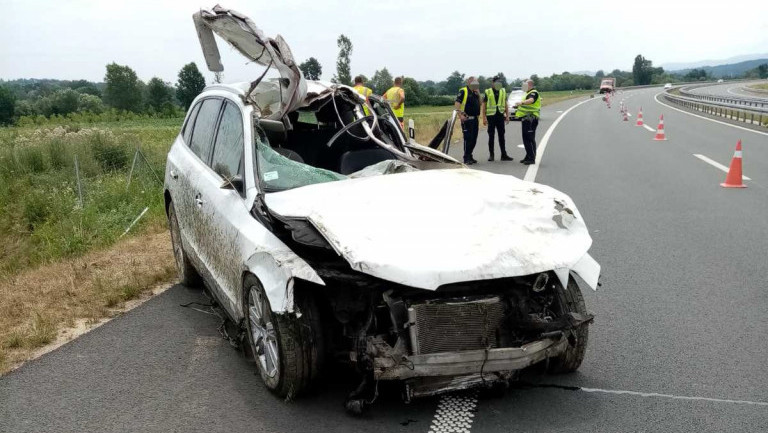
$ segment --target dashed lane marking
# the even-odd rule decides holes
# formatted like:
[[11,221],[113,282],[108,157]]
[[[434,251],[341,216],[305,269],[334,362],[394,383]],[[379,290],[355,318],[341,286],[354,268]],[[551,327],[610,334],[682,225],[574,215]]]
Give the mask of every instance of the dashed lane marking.
[[[727,167],[703,155],[699,154],[693,154],[693,156],[701,160],[726,173],[730,172],[729,171],[729,167]],[[746,176],[742,176],[743,180],[751,180],[750,178]]]
[[467,394],[452,394],[444,395],[441,399],[429,429],[428,433],[470,433],[470,432],[478,401],[476,392],[471,392]]
[[645,124],[641,125],[646,129],[650,131],[651,132],[655,132],[657,131],[653,128]]

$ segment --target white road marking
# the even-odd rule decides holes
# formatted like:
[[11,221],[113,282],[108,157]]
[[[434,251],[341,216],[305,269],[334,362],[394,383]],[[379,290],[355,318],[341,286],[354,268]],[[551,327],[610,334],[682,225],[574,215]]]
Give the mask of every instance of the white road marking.
[[662,91],[654,96],[655,101],[660,104],[667,107],[672,109],[694,117],[700,118],[705,120],[717,123],[757,134],[768,136],[768,133],[755,130],[728,123],[691,113],[681,109],[676,108],[660,101],[657,97],[663,93]]
[[597,393],[601,393],[623,395],[630,395],[642,397],[652,397],[672,399],[683,400],[706,401],[709,402],[738,404],[762,406],[768,407],[768,402],[741,400],[724,399],[695,396],[685,396],[657,393],[652,393],[622,390],[610,390],[594,388],[582,388],[579,389],[584,392]]
[[524,178],[525,181],[534,182],[537,174],[540,163],[549,140],[554,130],[559,123],[570,111],[587,102],[591,101],[600,100],[597,98],[591,98],[580,102],[572,106],[563,112],[553,123],[546,132],[537,148],[536,163],[529,165]]
[[656,132],[656,130],[655,129],[651,127],[646,124],[641,125],[646,129],[650,131],[651,132]]
[[443,396],[440,401],[434,417],[428,431],[430,433],[447,433],[454,432],[469,433],[471,428],[478,400],[475,392],[467,395],[448,394]]
[[562,113],[563,111],[564,110],[560,110],[556,111],[556,113]]
[[522,148],[524,148],[524,144],[518,144],[517,147]]
[[[723,165],[703,155],[699,154],[693,154],[693,156],[713,166],[726,173],[728,173],[729,169],[729,167]],[[750,178],[746,176],[742,176],[743,180],[751,180]]]

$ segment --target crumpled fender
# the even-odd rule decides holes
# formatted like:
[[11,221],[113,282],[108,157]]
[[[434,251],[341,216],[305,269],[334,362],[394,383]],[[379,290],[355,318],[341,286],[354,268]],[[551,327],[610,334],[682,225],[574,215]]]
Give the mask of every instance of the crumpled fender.
[[265,291],[273,312],[280,313],[290,313],[294,311],[293,285],[293,279],[298,278],[321,285],[326,285],[313,268],[302,259],[290,251],[275,251],[271,252],[259,251],[250,256],[244,264],[243,271],[255,275],[261,283]]

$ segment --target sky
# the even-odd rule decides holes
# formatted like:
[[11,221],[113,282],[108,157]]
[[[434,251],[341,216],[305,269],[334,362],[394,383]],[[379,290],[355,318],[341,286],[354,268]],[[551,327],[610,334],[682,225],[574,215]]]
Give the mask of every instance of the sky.
[[[599,1],[550,0],[525,2],[479,0],[459,2],[425,0],[387,1],[220,0],[222,5],[248,15],[268,36],[283,35],[299,63],[312,55],[320,61],[326,81],[334,75],[337,52],[336,39],[341,32],[350,38],[354,46],[351,58],[352,73],[370,75],[385,66],[394,75],[405,75],[421,80],[442,80],[456,70],[469,75],[491,75],[501,71],[509,78],[543,76],[565,71],[630,70],[635,56],[641,54],[658,66],[670,62],[689,62],[706,59],[722,59],[744,54],[768,52],[768,1],[741,0],[734,11],[725,2],[713,7],[702,1],[653,0]],[[144,82],[155,76],[174,84],[181,66],[193,60],[211,82],[213,75],[206,69],[191,17],[196,10],[216,5],[195,0],[107,0],[0,0],[0,79],[35,78],[80,79],[103,81],[106,63],[128,64]],[[220,44],[225,82],[253,80],[259,74],[258,66],[249,63],[231,48]]]

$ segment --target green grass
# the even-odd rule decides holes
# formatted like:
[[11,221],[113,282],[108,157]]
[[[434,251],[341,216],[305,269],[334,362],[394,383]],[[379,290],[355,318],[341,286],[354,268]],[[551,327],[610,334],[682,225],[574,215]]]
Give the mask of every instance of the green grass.
[[764,84],[756,84],[748,86],[749,87],[756,89],[763,90],[768,90],[768,83]]
[[[12,275],[24,269],[61,258],[81,255],[91,249],[112,244],[145,206],[150,210],[133,231],[157,230],[165,224],[161,186],[144,162],[137,164],[129,187],[127,178],[136,148],[140,147],[154,170],[162,179],[166,154],[180,127],[182,119],[137,119],[115,122],[89,123],[83,126],[69,122],[64,125],[32,125],[0,129],[0,275]],[[83,202],[80,206],[74,158],[77,158]]]

